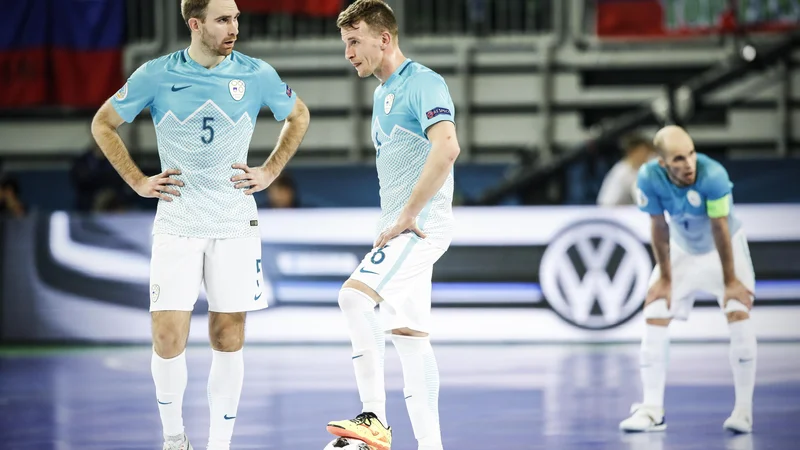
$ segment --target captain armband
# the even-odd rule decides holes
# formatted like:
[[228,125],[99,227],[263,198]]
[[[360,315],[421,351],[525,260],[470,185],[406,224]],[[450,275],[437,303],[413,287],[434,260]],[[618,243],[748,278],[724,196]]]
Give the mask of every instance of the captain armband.
[[707,208],[707,213],[710,218],[719,218],[728,216],[730,212],[730,194],[728,194],[716,200],[707,200],[706,204]]

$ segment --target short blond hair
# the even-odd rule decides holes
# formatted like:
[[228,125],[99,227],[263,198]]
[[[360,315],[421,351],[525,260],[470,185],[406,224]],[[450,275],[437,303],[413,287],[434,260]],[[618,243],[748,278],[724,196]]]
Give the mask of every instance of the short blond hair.
[[339,29],[346,28],[353,28],[358,22],[364,21],[371,30],[377,33],[388,31],[394,38],[398,38],[398,26],[396,18],[392,9],[384,0],[357,0],[338,15],[336,24]]
[[203,22],[205,21],[209,5],[211,0],[181,0],[181,11],[185,24],[192,18],[196,18]]

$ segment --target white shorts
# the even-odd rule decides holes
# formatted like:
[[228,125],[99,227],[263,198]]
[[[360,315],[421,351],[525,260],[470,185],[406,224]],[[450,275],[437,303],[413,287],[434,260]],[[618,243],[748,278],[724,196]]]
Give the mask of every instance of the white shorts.
[[[670,312],[673,318],[680,320],[687,320],[694,303],[696,295],[701,292],[709,294],[716,298],[721,308],[724,308],[724,282],[721,261],[717,250],[702,254],[692,254],[688,253],[671,240],[670,245],[670,251],[672,270],[672,300],[670,304]],[[745,287],[755,293],[755,276],[750,255],[747,239],[743,230],[739,230],[731,238],[734,262],[734,268],[736,276]],[[660,278],[660,267],[656,265],[650,279],[650,287]]]
[[261,264],[261,240],[257,237],[226,239],[214,239],[194,238],[163,234],[155,234],[153,240],[150,273],[151,286],[150,293],[150,311],[178,310],[183,311],[192,311],[200,293],[201,283],[205,288],[210,311],[226,313],[253,311],[267,308],[271,292],[269,286],[265,286]]
[[410,233],[405,233],[393,239],[381,249],[374,249],[365,256],[350,278],[364,283],[380,295],[383,300],[380,305],[385,331],[401,328],[407,328],[422,332],[430,332],[431,298],[433,265],[445,252]]

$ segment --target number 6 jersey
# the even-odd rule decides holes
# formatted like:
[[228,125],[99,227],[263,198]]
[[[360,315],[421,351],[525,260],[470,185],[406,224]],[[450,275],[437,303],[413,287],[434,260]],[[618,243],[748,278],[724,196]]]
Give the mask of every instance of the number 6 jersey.
[[161,170],[178,169],[183,173],[174,177],[184,182],[184,187],[170,186],[182,193],[168,202],[159,200],[153,233],[216,239],[259,236],[257,207],[253,196],[244,194],[245,189],[236,189],[230,178],[243,171],[231,168],[236,163],[247,163],[248,150],[258,113],[265,106],[269,107],[277,121],[283,121],[293,109],[296,95],[280,78],[276,71],[264,61],[248,57],[235,51],[214,68],[207,69],[190,58],[187,49],[148,62],[137,69],[110,101],[125,122],[132,122],[145,107],[149,107],[155,126]]

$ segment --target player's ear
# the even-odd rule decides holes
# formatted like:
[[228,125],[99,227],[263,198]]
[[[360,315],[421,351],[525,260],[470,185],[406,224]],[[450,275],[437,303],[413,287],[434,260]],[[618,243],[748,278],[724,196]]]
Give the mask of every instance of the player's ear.
[[385,31],[381,33],[381,48],[383,49],[388,48],[392,41],[392,38],[391,33],[387,32],[389,31]]
[[198,18],[190,18],[187,22],[187,24],[191,31],[198,31],[200,22]]

